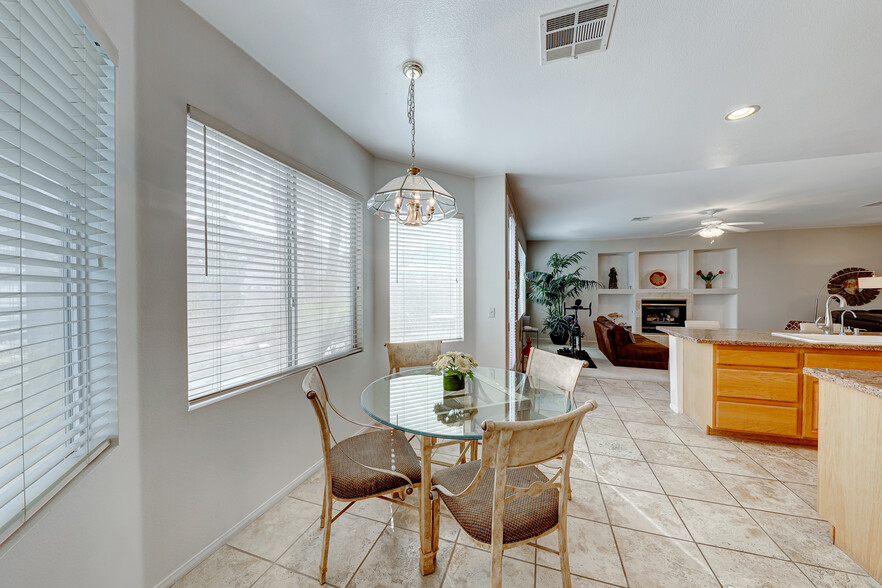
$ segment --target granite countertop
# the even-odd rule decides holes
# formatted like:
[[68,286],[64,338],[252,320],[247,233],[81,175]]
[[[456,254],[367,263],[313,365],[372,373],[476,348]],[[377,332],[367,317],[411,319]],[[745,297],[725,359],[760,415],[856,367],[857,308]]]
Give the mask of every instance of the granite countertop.
[[848,370],[843,369],[821,368],[804,368],[804,374],[839,385],[857,390],[876,397],[882,398],[882,372],[876,371]]
[[[699,343],[725,345],[738,345],[764,347],[832,349],[869,351],[882,351],[882,345],[850,345],[846,343],[811,343],[779,337],[771,336],[772,331],[748,329],[707,329],[676,327],[657,327],[658,330],[672,336]],[[843,337],[851,337],[847,335]]]

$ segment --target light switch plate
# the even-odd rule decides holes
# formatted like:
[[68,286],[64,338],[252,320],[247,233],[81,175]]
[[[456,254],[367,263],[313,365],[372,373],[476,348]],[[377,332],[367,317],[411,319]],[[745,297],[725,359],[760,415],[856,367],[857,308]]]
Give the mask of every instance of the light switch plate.
[[489,312],[488,314],[489,318],[495,318],[496,311],[494,306],[489,308]]

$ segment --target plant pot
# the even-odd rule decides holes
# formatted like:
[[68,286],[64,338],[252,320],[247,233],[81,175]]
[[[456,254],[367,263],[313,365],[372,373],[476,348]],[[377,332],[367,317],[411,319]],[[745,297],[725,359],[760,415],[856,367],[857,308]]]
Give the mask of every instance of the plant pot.
[[550,338],[553,344],[558,345],[562,345],[566,344],[569,338],[569,333],[565,331],[559,332],[552,331],[550,334]]
[[712,286],[712,282],[705,282],[705,287],[706,289],[710,289],[714,286]]
[[443,389],[446,391],[456,391],[463,390],[465,386],[465,376],[445,374],[443,377]]

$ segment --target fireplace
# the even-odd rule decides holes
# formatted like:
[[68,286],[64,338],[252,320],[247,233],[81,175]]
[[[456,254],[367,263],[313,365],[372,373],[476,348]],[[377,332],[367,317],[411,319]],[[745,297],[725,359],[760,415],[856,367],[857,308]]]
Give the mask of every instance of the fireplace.
[[683,299],[643,299],[641,302],[641,324],[643,333],[659,333],[657,327],[664,326],[668,326],[681,327],[685,326],[687,310],[687,300]]

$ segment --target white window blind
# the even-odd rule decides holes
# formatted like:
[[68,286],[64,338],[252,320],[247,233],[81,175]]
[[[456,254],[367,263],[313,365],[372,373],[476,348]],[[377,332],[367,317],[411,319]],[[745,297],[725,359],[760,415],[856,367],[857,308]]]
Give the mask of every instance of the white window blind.
[[507,306],[508,316],[508,344],[509,368],[514,370],[517,366],[517,361],[520,351],[518,343],[518,303],[517,296],[518,292],[517,259],[516,220],[513,212],[509,208],[507,233],[508,245],[508,257],[507,261],[508,271],[507,279],[508,289],[508,302]]
[[0,540],[7,538],[117,436],[117,407],[114,205],[114,65],[68,2],[55,0],[0,1]]
[[526,313],[526,281],[525,277],[526,269],[526,255],[524,250],[519,241],[517,247],[518,251],[517,262],[518,274],[518,318],[520,318]]
[[391,220],[389,227],[390,285],[390,342],[400,342],[431,340],[461,340],[464,336],[463,297],[463,220],[455,217],[441,221],[433,221],[424,226],[410,227]]
[[350,353],[361,348],[362,299],[361,284],[361,229],[363,205],[360,201],[301,172],[190,117],[187,129],[187,256],[189,396],[190,401],[255,385],[300,368]]

